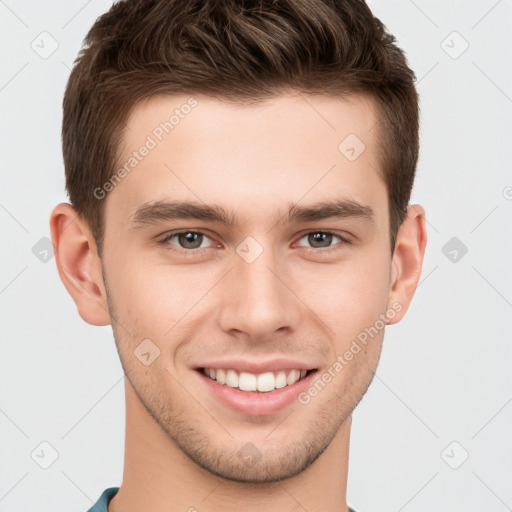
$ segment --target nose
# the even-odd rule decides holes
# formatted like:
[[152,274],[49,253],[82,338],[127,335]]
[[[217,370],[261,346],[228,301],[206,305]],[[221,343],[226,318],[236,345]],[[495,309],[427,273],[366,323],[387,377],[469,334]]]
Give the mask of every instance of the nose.
[[249,263],[239,256],[235,257],[234,268],[230,271],[224,284],[225,291],[221,308],[218,319],[221,327],[225,332],[254,341],[264,341],[279,331],[286,332],[292,332],[296,330],[301,317],[301,309],[302,303],[293,290],[289,283],[292,279],[289,273],[280,272],[271,250],[265,250],[256,260]]

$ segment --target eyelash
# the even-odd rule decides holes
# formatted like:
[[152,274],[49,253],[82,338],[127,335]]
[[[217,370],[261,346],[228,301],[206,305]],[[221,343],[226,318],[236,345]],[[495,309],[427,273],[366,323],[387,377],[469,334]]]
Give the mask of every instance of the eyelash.
[[[168,242],[181,234],[191,233],[199,234],[213,241],[215,241],[204,232],[199,230],[182,230],[176,231],[167,234],[159,243],[164,246],[167,250],[171,250],[188,256],[194,256],[206,250],[216,250],[212,247],[189,249],[182,248]],[[340,239],[340,242],[331,246],[323,248],[319,248],[303,246],[299,246],[308,252],[328,254],[339,249],[337,245],[350,245],[351,241],[337,233],[331,231],[317,230],[313,230],[302,234],[298,240],[301,240],[311,234],[322,234],[331,235]],[[173,245],[173,249],[168,246]]]

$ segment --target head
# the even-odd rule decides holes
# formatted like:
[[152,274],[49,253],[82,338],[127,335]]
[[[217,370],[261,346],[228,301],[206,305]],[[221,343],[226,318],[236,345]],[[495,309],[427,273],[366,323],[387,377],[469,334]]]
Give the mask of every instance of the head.
[[[92,26],[71,74],[64,98],[63,147],[67,188],[72,205],[59,205],[52,214],[51,226],[59,272],[83,319],[93,325],[111,325],[132,395],[172,442],[199,466],[225,478],[252,482],[282,479],[306,469],[327,448],[366,391],[377,366],[386,325],[399,321],[407,310],[419,278],[426,239],[422,208],[408,208],[418,155],[418,103],[413,74],[391,36],[362,1],[198,2],[143,0],[118,2]],[[251,409],[225,401],[203,371],[233,369],[256,374],[305,369],[300,397],[280,409],[257,403]],[[247,465],[243,450],[255,450],[255,462]]]

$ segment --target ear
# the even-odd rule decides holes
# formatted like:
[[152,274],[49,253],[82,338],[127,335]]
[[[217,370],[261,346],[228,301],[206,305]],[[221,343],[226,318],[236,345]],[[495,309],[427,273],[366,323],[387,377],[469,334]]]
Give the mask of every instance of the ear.
[[55,250],[55,258],[59,275],[64,285],[76,304],[81,318],[88,323],[97,326],[109,325],[111,321],[107,306],[106,295],[101,268],[101,261],[97,253],[97,248],[91,232],[87,224],[76,212],[70,204],[62,203],[55,207],[50,216],[50,227],[52,240]]
[[[419,281],[421,274],[427,238],[425,215],[424,209],[419,205],[413,205],[408,208],[406,217],[399,230],[392,259],[391,284],[388,305],[388,310],[395,304],[393,308],[396,312],[395,316],[387,321],[388,324],[393,324],[398,322],[402,319],[410,305]],[[401,308],[396,308],[397,304],[401,304]]]

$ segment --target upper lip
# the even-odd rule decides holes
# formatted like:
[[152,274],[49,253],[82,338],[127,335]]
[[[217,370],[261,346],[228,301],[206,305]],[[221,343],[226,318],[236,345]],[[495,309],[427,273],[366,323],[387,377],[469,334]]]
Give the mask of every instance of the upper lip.
[[235,359],[217,360],[200,364],[195,368],[228,369],[232,369],[241,372],[246,372],[254,374],[258,374],[283,370],[290,370],[294,369],[303,370],[314,370],[318,367],[304,361],[280,358],[273,359],[264,361],[260,361],[241,359]]

